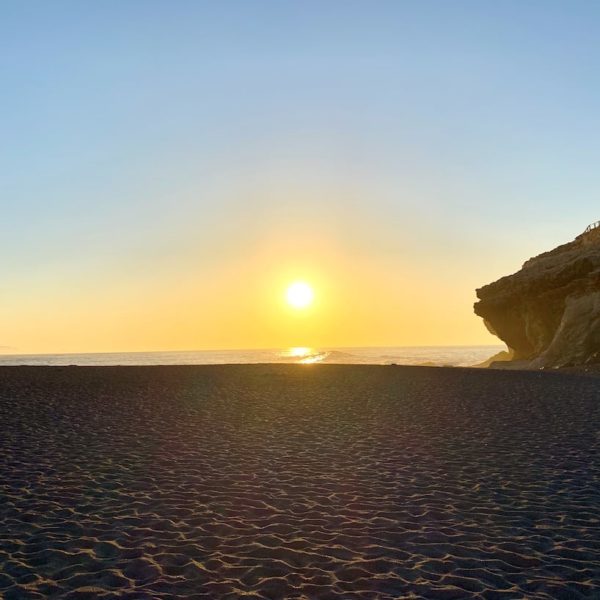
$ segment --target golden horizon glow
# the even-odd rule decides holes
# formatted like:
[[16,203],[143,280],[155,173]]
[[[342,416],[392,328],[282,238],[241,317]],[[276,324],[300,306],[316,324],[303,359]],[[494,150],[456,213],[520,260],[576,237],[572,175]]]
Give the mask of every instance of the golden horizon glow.
[[[44,270],[24,276],[21,285],[3,290],[0,347],[7,354],[178,351],[299,347],[316,348],[363,347],[367,346],[470,345],[498,343],[472,312],[473,288],[489,277],[487,264],[481,262],[478,271],[459,277],[454,271],[444,275],[436,263],[424,264],[409,258],[374,257],[353,252],[332,231],[295,231],[289,223],[278,228],[286,233],[267,237],[250,254],[198,265],[187,247],[176,255],[177,263],[170,258],[153,265],[153,270],[138,272],[128,263],[126,272],[114,269],[79,271],[79,265],[65,266],[50,279]],[[305,281],[315,293],[312,305],[298,310],[287,302],[286,292],[291,283]],[[81,284],[74,292],[67,284],[75,279]],[[297,248],[311,241],[301,254]],[[438,299],[442,293],[445,299],[441,306]]]
[[307,283],[303,281],[296,281],[288,286],[286,293],[286,299],[288,304],[295,309],[304,309],[309,307],[312,303],[314,299],[314,293],[312,287]]

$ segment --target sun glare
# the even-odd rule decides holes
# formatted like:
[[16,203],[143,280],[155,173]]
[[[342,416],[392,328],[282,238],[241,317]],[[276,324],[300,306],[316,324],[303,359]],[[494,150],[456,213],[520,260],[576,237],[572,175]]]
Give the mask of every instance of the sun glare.
[[307,347],[293,347],[289,349],[287,354],[292,357],[301,358],[305,357],[311,354],[311,349]]
[[286,294],[286,298],[289,305],[297,309],[302,309],[306,308],[312,304],[314,297],[313,291],[310,285],[304,282],[299,281],[291,284],[287,289]]

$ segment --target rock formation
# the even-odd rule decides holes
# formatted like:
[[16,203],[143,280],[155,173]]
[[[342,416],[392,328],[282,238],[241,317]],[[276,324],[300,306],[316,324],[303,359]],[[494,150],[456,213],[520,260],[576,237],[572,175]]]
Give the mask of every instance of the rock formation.
[[517,273],[502,278],[477,290],[479,301],[474,304],[475,313],[483,318],[487,328],[506,343],[513,356],[513,361],[527,361],[522,363],[533,368],[547,368],[573,366],[600,362],[600,226],[595,223],[573,241],[528,260]]

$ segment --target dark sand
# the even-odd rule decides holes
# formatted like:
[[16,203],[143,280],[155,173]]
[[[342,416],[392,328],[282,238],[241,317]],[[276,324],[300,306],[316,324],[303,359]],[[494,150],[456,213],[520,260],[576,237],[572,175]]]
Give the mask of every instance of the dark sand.
[[4,600],[36,598],[241,598],[433,598],[600,598],[600,379],[548,373],[373,366],[257,365],[249,366],[85,368],[0,368],[0,595]]

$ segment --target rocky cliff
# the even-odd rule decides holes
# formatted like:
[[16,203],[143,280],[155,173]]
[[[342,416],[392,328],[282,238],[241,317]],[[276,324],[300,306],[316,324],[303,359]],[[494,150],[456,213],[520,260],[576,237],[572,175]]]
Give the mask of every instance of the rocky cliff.
[[507,344],[513,355],[513,361],[525,361],[528,366],[535,368],[548,368],[600,363],[600,226],[579,235],[575,240],[528,260],[517,273],[502,278],[477,290],[479,301],[474,304],[475,313],[483,318],[487,328]]

